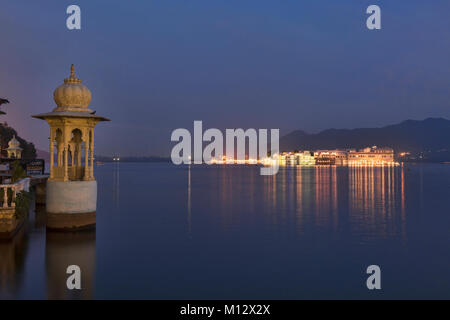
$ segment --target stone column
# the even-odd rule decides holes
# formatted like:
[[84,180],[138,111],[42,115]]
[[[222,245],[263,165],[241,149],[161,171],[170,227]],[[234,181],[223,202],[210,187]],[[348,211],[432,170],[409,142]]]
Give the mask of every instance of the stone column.
[[62,143],[61,141],[57,141],[57,166],[60,167],[62,166]]
[[8,206],[8,188],[6,187],[3,188],[4,193],[3,206],[3,208],[7,208]]
[[71,166],[73,167],[75,165],[75,161],[74,159],[75,155],[74,144],[72,143],[70,144],[69,145],[70,149],[71,161]]
[[94,159],[94,130],[92,129],[89,131],[91,132],[90,141],[90,178],[93,179],[94,179],[93,169],[94,165],[93,163]]
[[69,180],[68,173],[68,145],[66,141],[64,141],[64,181],[68,181]]
[[15,201],[16,199],[16,187],[12,187],[12,189],[13,195],[12,193],[11,207],[15,207],[16,205]]
[[81,161],[81,143],[83,142],[81,142],[77,143],[76,151],[77,153],[77,166],[80,167],[82,166]]
[[68,169],[68,144],[67,133],[67,129],[68,128],[64,127],[63,132],[63,138],[62,136],[63,143],[64,161],[64,181],[68,181],[69,180]]
[[83,180],[89,180],[89,160],[88,156],[89,142],[88,133],[86,130],[85,141],[84,139],[85,145],[85,161],[84,176]]
[[54,128],[51,128],[50,131],[50,179],[53,179],[54,175],[53,171],[54,163]]

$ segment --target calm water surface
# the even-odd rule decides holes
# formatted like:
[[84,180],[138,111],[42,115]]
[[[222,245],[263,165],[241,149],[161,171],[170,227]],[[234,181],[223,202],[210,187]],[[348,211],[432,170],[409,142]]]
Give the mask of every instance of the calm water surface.
[[[260,176],[258,167],[238,166],[176,166],[169,164],[111,163],[95,168],[99,187],[96,231],[71,233],[51,233],[45,231],[45,213],[40,209],[32,212],[26,224],[13,240],[0,243],[0,298],[92,298],[225,299],[380,298],[450,298],[450,165],[412,165],[394,168],[347,168],[341,167],[281,168],[277,176]],[[66,267],[72,264],[80,265],[82,272],[82,291],[75,293],[66,290]],[[366,267],[372,264],[380,265],[382,272],[382,290],[375,292],[366,289]]]

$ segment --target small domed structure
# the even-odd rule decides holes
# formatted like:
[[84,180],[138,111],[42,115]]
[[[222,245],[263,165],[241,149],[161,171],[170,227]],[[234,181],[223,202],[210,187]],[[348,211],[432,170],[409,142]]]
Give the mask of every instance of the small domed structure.
[[22,154],[21,154],[23,149],[20,146],[20,142],[17,140],[15,134],[12,139],[9,141],[8,146],[10,146],[6,149],[8,156],[8,158],[11,158],[20,159]]

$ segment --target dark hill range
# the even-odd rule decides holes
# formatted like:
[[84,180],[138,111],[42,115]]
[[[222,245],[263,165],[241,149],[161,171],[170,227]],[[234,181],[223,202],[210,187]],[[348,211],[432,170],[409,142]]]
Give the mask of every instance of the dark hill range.
[[377,128],[339,129],[328,129],[316,134],[309,134],[300,130],[294,131],[280,138],[280,151],[305,150],[330,149],[340,148],[344,149],[349,148],[361,148],[375,145],[379,147],[391,147],[397,152],[410,152],[414,154],[428,153],[427,159],[431,160],[446,161],[450,160],[450,120],[442,118],[429,118],[421,121],[413,120],[409,120],[393,125]]

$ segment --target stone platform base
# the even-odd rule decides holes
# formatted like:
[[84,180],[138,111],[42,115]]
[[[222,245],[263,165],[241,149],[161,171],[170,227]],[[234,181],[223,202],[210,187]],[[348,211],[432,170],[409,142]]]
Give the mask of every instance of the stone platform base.
[[87,229],[91,229],[95,228],[96,224],[96,212],[82,213],[75,213],[77,214],[69,213],[51,213],[47,212],[47,229],[53,230],[66,231],[82,230]]
[[47,223],[47,228],[55,230],[59,229],[64,230],[91,228],[96,224],[97,183],[95,180],[91,181],[54,181],[48,180],[46,188],[46,201]]

